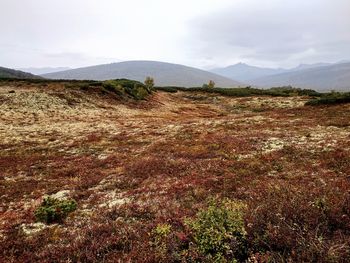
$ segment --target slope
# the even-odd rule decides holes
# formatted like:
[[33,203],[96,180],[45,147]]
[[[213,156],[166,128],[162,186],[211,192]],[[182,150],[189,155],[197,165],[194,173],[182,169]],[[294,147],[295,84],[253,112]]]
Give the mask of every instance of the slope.
[[33,74],[21,71],[8,68],[2,67],[0,67],[0,78],[8,78],[25,79],[29,79],[42,78]]

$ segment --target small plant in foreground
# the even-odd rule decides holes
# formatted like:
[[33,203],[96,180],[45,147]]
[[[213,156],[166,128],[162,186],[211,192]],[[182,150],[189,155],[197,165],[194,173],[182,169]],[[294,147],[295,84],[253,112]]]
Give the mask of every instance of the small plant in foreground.
[[166,255],[167,251],[167,244],[166,242],[168,237],[171,232],[171,225],[167,224],[158,224],[153,230],[152,232],[153,240],[152,244],[155,248],[157,253],[162,257]]
[[37,221],[49,224],[52,223],[58,222],[62,222],[68,215],[70,213],[76,210],[77,204],[74,200],[61,200],[54,198],[50,197],[46,197],[43,201],[41,205],[35,211],[35,217]]
[[238,261],[246,259],[247,254],[246,233],[244,226],[243,213],[246,208],[245,204],[239,201],[225,200],[221,201],[211,200],[208,208],[200,211],[195,219],[189,220],[186,223],[192,233],[194,243],[199,253],[205,256],[208,260],[216,262]]

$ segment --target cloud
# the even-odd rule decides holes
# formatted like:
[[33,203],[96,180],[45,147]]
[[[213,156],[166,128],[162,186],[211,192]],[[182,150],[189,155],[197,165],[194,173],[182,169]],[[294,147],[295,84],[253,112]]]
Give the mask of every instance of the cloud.
[[293,64],[304,60],[309,61],[327,59],[335,60],[350,56],[350,36],[349,32],[350,24],[350,5],[348,1],[342,0],[315,0],[303,1],[299,0],[291,1],[263,0],[259,1],[247,0],[245,1],[237,1],[229,7],[209,15],[200,16],[192,20],[189,25],[191,29],[193,40],[199,48],[193,52],[194,56],[204,54],[217,58],[217,64],[224,60],[228,63],[232,60],[247,60],[262,64],[271,62],[276,65],[284,65]]
[[0,23],[5,26],[0,28],[0,64],[7,67],[50,66],[63,66],[76,67],[101,63],[108,63],[116,60],[160,60],[204,68],[227,65],[241,61],[264,66],[290,66],[302,62],[332,61],[350,58],[350,0],[184,0],[170,1],[158,0],[141,1],[137,0],[124,1],[120,0],[1,0]]

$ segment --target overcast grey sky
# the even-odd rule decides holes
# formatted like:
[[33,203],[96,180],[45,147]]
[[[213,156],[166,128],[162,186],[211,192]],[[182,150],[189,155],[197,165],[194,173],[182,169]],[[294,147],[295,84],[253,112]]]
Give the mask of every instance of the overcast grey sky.
[[0,0],[0,65],[13,68],[26,67],[64,66],[75,67],[129,60],[157,60],[188,65],[207,69],[212,67],[221,66],[242,62],[260,66],[279,67],[291,67],[300,63],[333,62],[350,58],[350,0],[178,0],[174,1],[158,0],[34,0]]

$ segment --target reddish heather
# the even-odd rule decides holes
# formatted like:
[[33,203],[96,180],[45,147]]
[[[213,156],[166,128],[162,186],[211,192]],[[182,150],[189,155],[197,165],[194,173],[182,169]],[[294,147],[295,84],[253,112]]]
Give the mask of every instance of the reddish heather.
[[[304,106],[307,97],[262,97],[232,98],[212,94],[179,92],[175,93],[156,92],[145,101],[125,100],[94,91],[87,91],[57,83],[44,86],[19,82],[0,85],[0,262],[167,262],[204,261],[203,257],[189,248],[193,237],[184,223],[186,218],[193,218],[200,209],[207,206],[208,197],[225,198],[243,201],[247,206],[244,216],[249,261],[254,262],[350,262],[350,104],[316,107]],[[43,225],[35,222],[34,212],[44,197],[62,191],[77,202],[79,208],[60,224]],[[171,225],[171,232],[164,241],[163,253],[153,245],[152,230],[159,224]]]

